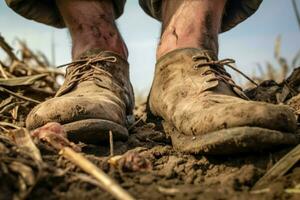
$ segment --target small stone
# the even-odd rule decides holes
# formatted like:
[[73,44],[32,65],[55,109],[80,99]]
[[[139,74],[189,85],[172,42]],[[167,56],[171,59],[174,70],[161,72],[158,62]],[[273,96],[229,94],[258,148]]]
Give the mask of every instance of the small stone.
[[150,174],[147,174],[147,175],[140,177],[140,182],[139,180],[140,184],[146,185],[149,185],[153,183],[154,179],[154,176]]

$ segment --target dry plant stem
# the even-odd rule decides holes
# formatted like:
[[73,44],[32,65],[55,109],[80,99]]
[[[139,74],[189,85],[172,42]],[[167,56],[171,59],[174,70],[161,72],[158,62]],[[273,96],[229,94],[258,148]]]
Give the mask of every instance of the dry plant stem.
[[[13,48],[0,36],[0,49],[5,51],[10,59],[4,61],[0,60],[0,92],[3,98],[0,101],[0,111],[2,122],[0,122],[0,131],[4,131],[7,132],[11,130],[20,128],[18,125],[24,124],[24,120],[29,112],[35,104],[38,104],[45,99],[53,96],[58,88],[57,77],[63,74],[52,68],[46,68],[47,63],[44,59],[40,59],[41,55],[36,54],[28,48],[24,42],[18,41],[21,47],[18,51],[21,55],[19,60],[13,52]],[[39,100],[35,100],[38,96]]]
[[3,91],[8,93],[14,96],[24,100],[32,102],[38,104],[42,102],[35,100],[28,97],[26,97],[22,95],[16,93],[2,87],[0,87],[0,91]]
[[164,0],[162,7],[162,22],[163,20],[162,29],[162,34],[160,43],[157,49],[157,58],[173,50],[181,48],[200,48],[214,51],[217,55],[218,51],[218,33],[220,32],[221,22],[226,0],[203,0],[199,1],[183,0]]
[[299,27],[300,29],[300,15],[297,5],[296,0],[292,0],[294,10],[297,20]]
[[[38,149],[33,141],[29,131],[28,130],[24,128],[20,128],[11,132],[10,133],[19,149],[18,151],[22,150],[21,151],[31,157],[33,162],[35,163],[38,169],[36,175],[31,174],[34,177],[29,187],[26,192],[22,195],[20,199],[27,199],[29,195],[32,191],[33,189],[39,181],[42,175],[42,167],[44,163],[43,162],[41,154],[39,149]],[[28,175],[24,177],[30,178],[28,176]],[[21,171],[23,170],[18,169]]]
[[7,126],[15,129],[19,129],[22,128],[18,126],[8,122],[4,122],[0,121],[0,126]]
[[114,149],[113,138],[113,134],[111,130],[109,132],[109,137],[110,151],[110,155],[111,157],[114,156]]
[[129,131],[135,127],[140,121],[142,121],[145,116],[145,114],[142,116],[129,127],[128,130]]
[[270,184],[270,182],[282,176],[297,163],[300,159],[300,144],[299,144],[287,154],[282,158],[256,183],[252,189],[253,191],[265,188]]
[[122,200],[134,200],[134,198],[127,192],[122,188],[112,179],[100,169],[97,167],[83,156],[80,154],[67,147],[66,147],[61,150],[60,154],[64,157],[72,162],[76,165],[78,166],[87,173],[91,175],[96,179],[99,181],[103,188],[117,199]]
[[12,50],[11,46],[7,45],[9,44],[5,42],[4,38],[0,35],[0,47],[6,52],[9,57],[10,57],[11,61],[18,60],[18,59],[14,53],[13,52],[13,48]]
[[112,1],[108,0],[104,0],[100,1],[96,0],[83,1],[79,0],[56,0],[56,3],[67,27],[68,27],[72,40],[72,55],[73,59],[78,59],[79,56],[84,52],[91,49],[99,49],[112,51],[120,54],[123,58],[127,59],[128,55],[127,48],[118,30],[114,21],[115,17]]
[[33,141],[29,131],[27,129],[23,128],[20,128],[11,132],[10,132],[14,139],[14,140],[18,147],[23,149],[27,152],[29,153],[29,154],[37,163],[39,166],[43,162],[41,154],[39,149],[38,149]]
[[5,70],[4,70],[2,65],[0,62],[0,72],[2,76],[4,79],[8,79],[8,76],[6,74]]

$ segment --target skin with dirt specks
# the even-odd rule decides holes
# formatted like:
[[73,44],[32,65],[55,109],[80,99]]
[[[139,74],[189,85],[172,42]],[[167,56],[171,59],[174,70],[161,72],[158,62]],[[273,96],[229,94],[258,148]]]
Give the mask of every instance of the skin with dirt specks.
[[88,50],[96,48],[104,50],[109,50],[120,54],[123,58],[127,58],[128,56],[127,48],[115,24],[114,20],[115,18],[113,8],[111,1],[106,0],[104,1],[81,1],[67,0],[61,1],[57,0],[56,2],[62,16],[70,32],[72,40],[72,55],[73,59],[77,59],[79,55]]
[[157,59],[173,50],[181,48],[191,47],[215,51],[217,55],[218,49],[218,36],[220,29],[223,11],[227,0],[210,1],[212,0],[193,1],[185,0],[165,0],[163,3],[162,15],[163,21],[162,30],[162,34],[159,45],[157,49]]

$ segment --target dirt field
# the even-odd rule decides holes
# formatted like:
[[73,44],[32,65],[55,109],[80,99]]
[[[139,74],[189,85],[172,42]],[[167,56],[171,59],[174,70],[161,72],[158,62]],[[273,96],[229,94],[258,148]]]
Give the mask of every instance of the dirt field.
[[[141,120],[132,130],[127,143],[117,142],[114,145],[115,154],[125,155],[115,165],[109,164],[109,146],[87,146],[82,149],[86,157],[112,177],[125,189],[137,199],[300,199],[300,194],[294,191],[290,192],[287,188],[295,188],[300,182],[300,166],[295,166],[283,177],[270,183],[266,189],[251,192],[251,187],[284,155],[292,148],[285,147],[267,152],[221,157],[194,155],[184,155],[173,150],[168,139],[160,127],[159,122],[153,123],[146,123]],[[45,165],[41,170],[28,157],[25,152],[20,152],[12,142],[1,135],[0,146],[0,158],[1,162],[0,169],[0,199],[37,199],[113,199],[111,195],[99,188],[96,182],[77,167],[65,159],[57,155],[55,150],[41,142],[38,146],[41,151]],[[30,168],[22,173],[14,170],[14,161]],[[28,176],[32,176],[31,184]],[[144,109],[141,105],[139,112]]]
[[[119,159],[113,162],[108,145],[93,146],[89,145],[82,146],[82,154],[116,181],[136,199],[234,199],[300,199],[300,164],[296,164],[286,172],[270,181],[267,186],[256,190],[252,189],[256,182],[278,161],[294,147],[282,147],[263,152],[228,156],[220,156],[186,155],[175,151],[172,147],[169,137],[164,133],[160,120],[152,117],[146,110],[146,105],[142,104],[135,109],[136,124],[130,128],[130,135],[127,142],[114,142],[114,155],[122,155]],[[0,200],[34,199],[38,200],[47,199],[114,199],[111,195],[102,189],[97,181],[69,161],[58,154],[57,150],[47,143],[35,140],[35,144],[38,148],[42,156],[42,163],[32,157],[33,152],[20,148],[20,144],[30,146],[27,139],[17,143],[10,131],[19,127],[23,127],[25,118],[30,109],[38,102],[24,98],[25,96],[36,99],[37,95],[43,99],[53,96],[57,87],[55,81],[56,76],[54,72],[47,72],[48,76],[35,77],[39,81],[34,81],[34,85],[28,81],[28,85],[13,83],[9,78],[28,76],[45,72],[45,64],[24,47],[22,62],[17,60],[7,47],[5,47],[13,62],[10,66],[4,66],[5,71],[0,87],[1,97],[0,106],[1,110],[0,133]],[[278,104],[282,103],[287,104],[294,108],[297,116],[300,112],[300,96],[296,96],[300,91],[300,70],[296,69],[291,76],[279,85],[273,81],[265,81],[256,88],[245,91],[251,100],[262,101]],[[31,68],[26,66],[26,59],[37,62],[40,68]]]

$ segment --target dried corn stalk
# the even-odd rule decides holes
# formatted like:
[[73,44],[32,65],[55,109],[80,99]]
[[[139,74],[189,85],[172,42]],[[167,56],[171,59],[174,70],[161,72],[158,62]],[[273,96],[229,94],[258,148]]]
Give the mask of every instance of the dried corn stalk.
[[63,74],[55,68],[50,66],[48,61],[44,55],[40,53],[35,53],[27,47],[26,43],[18,40],[20,47],[20,58],[13,52],[13,48],[7,43],[5,42],[4,38],[0,36],[0,47],[8,56],[5,60],[0,58],[0,132],[6,132],[10,130],[25,126],[24,123],[26,116],[35,105],[44,100],[53,96],[59,87],[57,80],[58,76],[62,76]]

